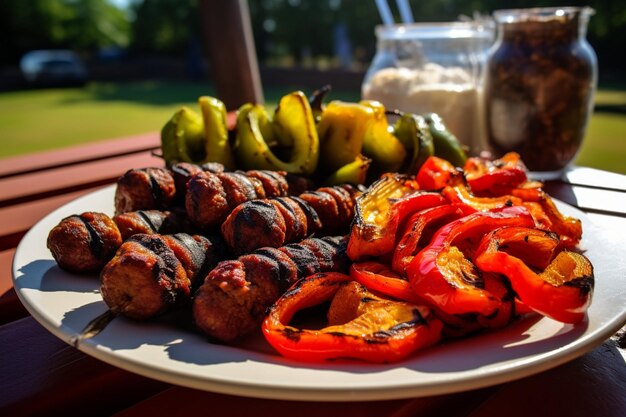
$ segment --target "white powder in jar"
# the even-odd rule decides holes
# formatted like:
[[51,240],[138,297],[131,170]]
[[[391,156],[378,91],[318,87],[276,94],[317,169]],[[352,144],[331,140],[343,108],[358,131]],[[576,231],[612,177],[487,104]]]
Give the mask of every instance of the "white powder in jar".
[[478,154],[484,147],[484,135],[481,98],[482,90],[476,84],[471,74],[467,71],[459,67],[449,68],[433,63],[427,63],[421,69],[399,68],[386,68],[374,73],[368,81],[363,85],[362,94],[363,99],[380,101],[388,110],[398,110],[417,114],[421,114],[434,112],[440,115],[447,127],[462,143],[470,148],[472,154]]

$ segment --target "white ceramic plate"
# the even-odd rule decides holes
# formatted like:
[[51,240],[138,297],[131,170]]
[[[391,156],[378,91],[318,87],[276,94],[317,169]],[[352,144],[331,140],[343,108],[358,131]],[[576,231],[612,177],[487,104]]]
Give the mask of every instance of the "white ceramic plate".
[[[524,319],[502,330],[435,346],[416,354],[408,360],[390,365],[374,365],[361,363],[312,365],[287,360],[274,353],[261,337],[238,347],[222,346],[210,343],[197,333],[180,329],[165,322],[137,323],[117,317],[98,335],[79,344],[78,349],[103,361],[135,373],[176,384],[210,391],[254,397],[291,400],[350,401],[393,399],[449,393],[492,385],[534,374],[569,361],[593,349],[626,323],[626,263],[623,256],[626,230],[609,232],[599,229],[580,211],[561,203],[560,210],[583,219],[584,235],[582,245],[595,267],[596,289],[587,320],[573,326],[538,317]],[[113,212],[113,187],[107,187],[70,203],[47,216],[31,229],[17,248],[13,264],[14,284],[19,297],[34,318],[56,336],[70,344],[91,320],[108,309],[100,297],[97,276],[76,276],[64,272],[57,267],[46,247],[47,234],[63,217],[87,211]]]

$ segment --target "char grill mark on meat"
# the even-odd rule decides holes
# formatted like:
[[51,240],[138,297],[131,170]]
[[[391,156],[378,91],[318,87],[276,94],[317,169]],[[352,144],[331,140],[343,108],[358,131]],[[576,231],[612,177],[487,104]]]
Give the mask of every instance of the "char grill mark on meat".
[[200,285],[202,280],[210,270],[216,266],[218,261],[225,259],[226,255],[223,242],[221,238],[212,236],[190,235],[186,233],[178,233],[176,234],[163,236],[164,241],[173,251],[175,255],[184,267],[190,281],[191,289],[194,290]]
[[252,170],[245,173],[248,177],[254,178],[260,181],[267,198],[283,196],[287,195],[289,191],[288,183],[285,178],[285,173],[266,170]]
[[347,232],[354,215],[355,200],[358,193],[357,189],[349,185],[342,185],[344,186],[323,187],[313,191],[306,191],[299,196],[310,205],[319,215],[322,225],[322,233],[327,234],[343,234]]
[[124,240],[135,234],[144,233],[158,233],[160,232],[168,212],[153,210],[137,210],[139,211],[128,212],[117,215],[113,217],[113,220],[117,225],[121,233]]
[[306,217],[307,225],[307,232],[310,236],[322,229],[322,225],[321,220],[318,214],[311,206],[311,205],[299,197],[293,196],[289,198],[298,205]]
[[342,234],[346,233],[354,215],[354,200],[357,194],[355,190],[343,186],[321,188],[315,191],[309,191],[302,194],[298,197],[283,197],[250,201],[240,204],[227,217],[221,227],[222,235],[231,251],[236,254],[248,253],[261,247],[279,247],[289,243],[297,242],[314,233],[331,234],[338,233]]
[[[277,198],[269,200],[280,213],[285,221],[285,242],[295,242],[304,239],[307,235],[307,218],[300,205],[290,198],[278,197]],[[259,246],[254,247],[258,248]]]
[[135,235],[122,244],[113,259],[106,264],[100,274],[102,298],[113,313],[137,320],[145,320],[163,313],[177,304],[181,304],[190,295],[190,282],[182,265],[173,252],[159,235]]
[[174,200],[176,192],[176,187],[174,179],[170,171],[164,168],[150,168],[133,169],[129,170],[118,179],[116,188],[114,201],[116,214],[132,211],[156,209],[163,210],[169,207]]
[[337,246],[330,243],[324,238],[320,238],[313,243],[311,240],[306,239],[301,242],[302,246],[307,248],[312,252],[320,266],[320,270],[328,270],[332,268],[334,264],[333,254],[338,250]]
[[175,202],[179,205],[184,205],[184,201],[187,187],[187,182],[191,176],[203,171],[203,168],[199,165],[183,162],[172,164],[169,168],[175,181],[176,193]]
[[152,233],[157,233],[160,229],[163,224],[164,220],[164,212],[156,211],[145,211],[142,210],[135,212],[141,220],[142,219]]
[[185,201],[185,206],[188,214],[191,220],[194,224],[202,229],[207,228],[216,224],[218,219],[225,218],[229,212],[228,201],[222,183],[219,179],[216,174],[204,172],[195,175],[190,178],[187,184],[187,191]]
[[287,255],[293,260],[297,268],[299,277],[305,277],[321,271],[321,265],[314,252],[305,245],[292,243],[281,247],[278,249]]
[[92,226],[91,222],[94,218],[83,214],[76,216],[83,224],[89,235],[88,244],[91,252],[95,258],[100,259],[105,255],[105,244],[97,229],[93,226]]
[[285,178],[287,182],[289,191],[288,195],[292,196],[296,196],[306,191],[314,188],[314,184],[312,180],[308,177],[290,173],[285,173]]
[[278,274],[277,281],[279,292],[282,293],[288,289],[298,278],[299,274],[299,269],[297,264],[287,253],[277,248],[266,247],[255,250],[254,255],[263,256],[272,260],[275,262],[278,268]]
[[220,262],[208,275],[204,282],[194,294],[192,306],[194,321],[197,327],[212,340],[223,342],[231,342],[249,335],[258,330],[267,308],[274,302],[292,285],[300,279],[318,272],[347,272],[349,263],[346,253],[346,237],[324,238],[314,238],[306,239],[299,244],[293,244],[278,248],[263,248],[235,259]]
[[103,268],[100,275],[102,297],[112,312],[137,320],[147,320],[190,302],[192,292],[209,270],[215,267],[223,254],[219,238],[180,233],[173,235],[143,234],[134,235],[123,243],[112,258]]
[[185,211],[180,208],[174,207],[171,211],[148,210],[141,210],[130,212],[121,213],[113,217],[113,220],[119,229],[123,239],[126,240],[131,236],[137,234],[149,234],[153,233],[162,234],[170,234],[182,232],[191,233],[192,229],[191,225]]
[[229,172],[225,173],[216,174],[222,183],[225,191],[229,209],[231,209],[244,202],[260,198],[257,194],[255,188],[251,182],[246,176],[239,173],[232,173]]
[[287,185],[284,175],[270,171],[257,171],[243,172],[239,171],[219,173],[202,172],[192,176],[187,183],[187,192],[185,200],[185,206],[192,222],[201,229],[208,229],[219,226],[233,209],[241,203],[269,196],[281,196],[286,195]]
[[270,200],[254,200],[238,206],[233,212],[237,218],[236,227],[229,227],[233,223],[228,221],[232,213],[222,225],[222,235],[229,248],[234,253],[238,255],[251,252],[254,249],[265,246],[275,246],[274,244],[270,245],[264,244],[267,242],[284,242],[286,231],[286,221],[281,212]]
[[71,215],[61,220],[49,233],[47,239],[47,246],[60,268],[73,273],[89,273],[99,271],[113,256],[118,247],[122,244],[122,236],[117,226],[110,217],[103,213],[95,212],[85,212],[79,215]]

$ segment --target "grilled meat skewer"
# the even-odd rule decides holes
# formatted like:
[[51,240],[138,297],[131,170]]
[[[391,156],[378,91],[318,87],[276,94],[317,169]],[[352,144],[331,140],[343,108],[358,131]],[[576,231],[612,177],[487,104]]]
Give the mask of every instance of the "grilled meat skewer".
[[222,261],[211,271],[194,295],[192,303],[193,316],[197,327],[211,339],[223,342],[231,342],[244,337],[259,329],[267,308],[274,302],[294,283],[299,279],[318,272],[347,272],[349,263],[346,253],[346,237],[341,237],[308,238],[297,244],[291,244],[278,248],[262,248],[233,260]]
[[106,214],[98,212],[87,212],[66,217],[48,233],[47,245],[57,263],[62,269],[75,273],[82,273],[99,272],[102,268],[113,256],[122,243],[131,236],[137,234],[159,234],[192,233],[192,226],[187,218],[186,213],[181,209],[173,209],[172,211],[142,210],[122,213],[111,218]]
[[224,167],[218,163],[209,163],[201,165],[181,162],[173,164],[166,168],[154,167],[131,169],[126,172],[118,179],[115,195],[115,204],[116,214],[132,211],[157,209],[161,210],[168,209],[173,205],[184,206],[187,182],[191,176],[201,172],[219,173],[224,171]]

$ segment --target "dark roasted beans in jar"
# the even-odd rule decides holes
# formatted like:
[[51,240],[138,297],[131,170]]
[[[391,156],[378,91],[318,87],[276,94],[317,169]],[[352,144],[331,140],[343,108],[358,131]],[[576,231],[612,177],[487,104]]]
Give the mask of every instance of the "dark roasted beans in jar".
[[518,152],[531,171],[548,173],[560,171],[574,159],[582,143],[593,102],[597,77],[597,62],[595,54],[585,37],[588,20],[593,11],[589,8],[573,8],[551,8],[500,10],[494,13],[498,28],[498,37],[488,57],[485,91],[486,114],[489,145],[496,156],[512,151]]

